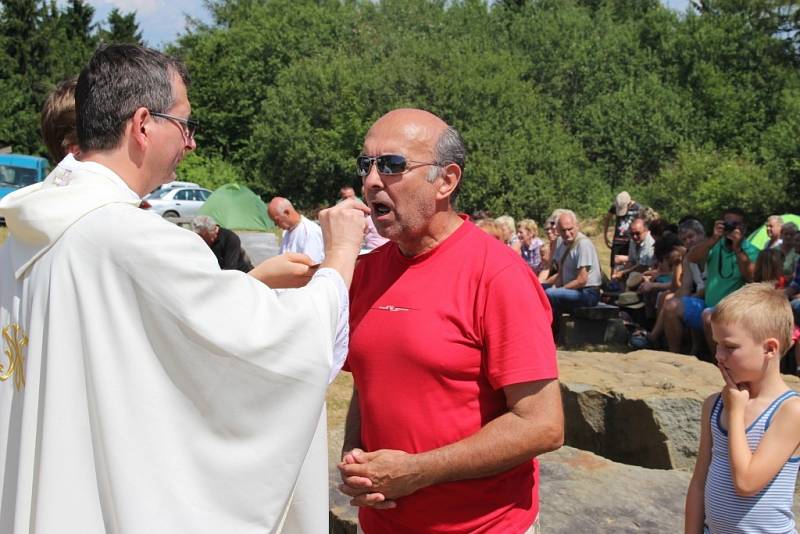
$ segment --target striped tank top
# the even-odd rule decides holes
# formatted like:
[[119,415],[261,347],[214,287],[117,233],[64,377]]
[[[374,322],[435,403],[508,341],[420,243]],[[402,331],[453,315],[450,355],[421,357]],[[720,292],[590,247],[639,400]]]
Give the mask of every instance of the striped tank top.
[[[785,534],[797,533],[792,509],[793,498],[800,457],[790,457],[772,481],[754,496],[739,496],[735,494],[729,459],[728,433],[721,426],[722,400],[721,394],[715,401],[711,416],[712,454],[704,491],[705,509],[705,532],[712,534],[742,533]],[[798,394],[793,391],[787,391],[772,402],[746,430],[746,437],[751,451],[755,451],[768,428],[774,414],[785,400]]]

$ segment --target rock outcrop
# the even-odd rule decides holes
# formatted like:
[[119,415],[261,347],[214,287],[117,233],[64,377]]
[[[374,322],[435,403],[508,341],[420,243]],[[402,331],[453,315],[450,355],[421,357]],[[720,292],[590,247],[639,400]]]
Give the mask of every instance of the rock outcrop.
[[[625,354],[611,353],[559,351],[559,364],[565,412],[565,441],[567,445],[592,452],[617,462],[659,469],[691,469],[695,461],[699,435],[702,402],[710,394],[720,391],[723,381],[716,366],[698,360],[694,357],[656,351],[638,351]],[[800,391],[800,384],[796,378],[786,376],[786,381]]]
[[682,532],[684,500],[691,473],[678,470],[657,470],[616,463],[591,453],[565,446],[560,450],[540,456],[540,510],[542,526],[546,532],[561,533],[653,533]]
[[[722,379],[716,367],[693,357],[654,351],[639,351],[625,354],[559,351],[559,362],[566,421],[566,447],[540,457],[541,475],[540,505],[542,525],[546,532],[649,533],[682,531],[684,502],[699,439],[700,415],[703,399],[722,388]],[[342,427],[329,427],[331,534],[356,534],[357,512],[337,489],[339,478],[337,468],[343,433]],[[785,375],[786,382],[800,392],[800,380]]]

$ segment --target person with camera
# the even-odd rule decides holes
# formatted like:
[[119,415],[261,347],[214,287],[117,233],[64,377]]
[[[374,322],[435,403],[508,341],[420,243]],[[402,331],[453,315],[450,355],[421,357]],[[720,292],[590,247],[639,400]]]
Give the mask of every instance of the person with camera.
[[706,265],[705,308],[702,316],[705,335],[712,360],[715,352],[715,344],[711,333],[709,320],[714,307],[726,296],[753,279],[755,264],[759,251],[755,246],[745,239],[746,227],[744,220],[744,212],[738,208],[729,208],[724,211],[721,220],[715,221],[712,235],[694,247],[687,253],[687,261]]

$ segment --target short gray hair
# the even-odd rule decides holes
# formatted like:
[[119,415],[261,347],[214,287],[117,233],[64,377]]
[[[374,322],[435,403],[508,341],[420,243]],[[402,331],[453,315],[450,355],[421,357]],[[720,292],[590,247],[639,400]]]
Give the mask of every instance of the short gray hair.
[[194,217],[192,221],[192,227],[193,231],[197,233],[203,231],[210,231],[219,226],[213,217],[203,215],[199,215]]
[[451,204],[458,195],[463,179],[463,173],[466,160],[466,148],[463,139],[457,130],[453,127],[448,125],[442,133],[436,143],[433,150],[433,154],[434,162],[438,165],[432,166],[428,173],[427,180],[432,183],[443,171],[444,166],[453,163],[457,164],[462,170],[462,179],[450,197]]
[[687,231],[691,231],[698,235],[702,236],[706,235],[704,226],[699,220],[695,219],[687,219],[679,224],[678,229],[679,233]]
[[578,224],[578,219],[574,211],[567,209],[561,209],[556,219],[556,221],[557,225],[560,220],[560,218],[566,215],[574,221],[577,226]]
[[767,222],[774,221],[772,220],[778,221],[779,224],[783,225],[783,220],[782,216],[778,215],[772,215],[767,218]]

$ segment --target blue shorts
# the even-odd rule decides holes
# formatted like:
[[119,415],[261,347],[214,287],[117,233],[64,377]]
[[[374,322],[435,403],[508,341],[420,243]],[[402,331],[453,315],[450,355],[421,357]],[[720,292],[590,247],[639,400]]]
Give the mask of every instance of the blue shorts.
[[705,308],[705,304],[704,299],[688,296],[683,296],[681,300],[683,307],[683,321],[686,326],[692,329],[699,330],[703,330],[702,314]]

